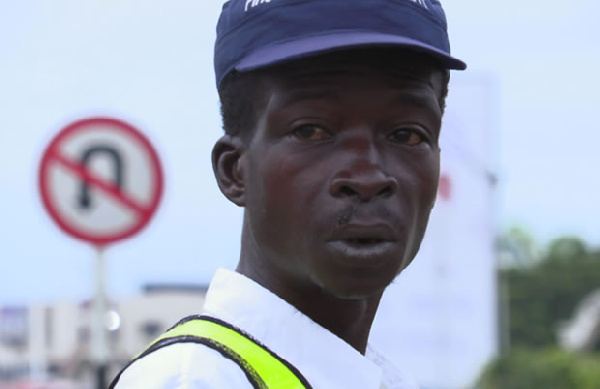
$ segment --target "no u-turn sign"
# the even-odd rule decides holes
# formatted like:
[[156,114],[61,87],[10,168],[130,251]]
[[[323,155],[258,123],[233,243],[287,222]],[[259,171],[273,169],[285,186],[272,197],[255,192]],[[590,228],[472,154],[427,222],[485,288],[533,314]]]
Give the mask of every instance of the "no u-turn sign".
[[64,232],[98,246],[103,246],[121,239],[130,237],[138,232],[148,223],[159,204],[163,189],[163,175],[158,155],[146,137],[132,126],[122,121],[110,118],[89,118],[72,123],[63,129],[51,142],[43,154],[39,174],[39,185],[43,203],[48,212]]

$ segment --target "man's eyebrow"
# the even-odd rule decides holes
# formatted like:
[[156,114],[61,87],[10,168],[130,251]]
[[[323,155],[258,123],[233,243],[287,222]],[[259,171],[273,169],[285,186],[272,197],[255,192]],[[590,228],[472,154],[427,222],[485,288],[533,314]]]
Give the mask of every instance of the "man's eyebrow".
[[399,92],[394,98],[391,102],[392,105],[397,105],[408,106],[421,109],[437,111],[438,106],[438,102],[436,99],[432,99],[428,94],[407,92]]

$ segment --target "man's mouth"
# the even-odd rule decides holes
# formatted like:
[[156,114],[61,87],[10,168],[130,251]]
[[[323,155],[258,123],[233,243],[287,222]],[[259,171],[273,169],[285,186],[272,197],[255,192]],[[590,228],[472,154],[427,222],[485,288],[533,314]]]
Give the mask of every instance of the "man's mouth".
[[380,244],[386,242],[390,242],[395,240],[395,234],[393,229],[387,224],[375,223],[377,224],[350,224],[338,229],[332,234],[331,239],[333,241],[340,241],[349,244],[359,246],[370,246]]
[[371,246],[379,244],[384,242],[387,240],[376,238],[352,238],[348,239],[342,239],[342,242],[343,241],[350,245],[358,247],[361,246]]
[[339,260],[348,265],[355,266],[378,266],[386,262],[392,257],[396,256],[397,244],[394,231],[388,224],[359,224],[347,225],[337,230],[328,242],[328,247],[335,256]]
[[328,247],[336,260],[348,266],[378,266],[388,262],[391,258],[396,257],[396,242],[388,240],[368,238],[352,238],[350,239],[344,239],[328,241]]

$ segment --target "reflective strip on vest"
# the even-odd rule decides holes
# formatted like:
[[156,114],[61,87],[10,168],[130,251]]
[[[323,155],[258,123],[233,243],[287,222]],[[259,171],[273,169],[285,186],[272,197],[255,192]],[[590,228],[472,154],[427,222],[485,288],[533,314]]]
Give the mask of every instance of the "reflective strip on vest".
[[[223,355],[231,359],[239,365],[255,388],[282,389],[310,389],[311,387],[306,380],[295,367],[275,354],[265,346],[260,344],[241,331],[220,320],[205,316],[194,316],[185,319],[156,339],[149,348],[133,360],[139,359],[160,348],[175,343],[194,342],[203,344],[218,351]],[[118,381],[118,376],[113,385]]]

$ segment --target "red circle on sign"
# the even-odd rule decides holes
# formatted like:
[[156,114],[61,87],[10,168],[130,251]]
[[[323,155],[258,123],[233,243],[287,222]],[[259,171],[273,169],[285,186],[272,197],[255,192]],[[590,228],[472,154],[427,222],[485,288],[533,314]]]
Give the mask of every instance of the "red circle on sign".
[[[52,218],[64,232],[74,237],[91,243],[97,246],[104,246],[132,236],[139,232],[146,226],[157,209],[161,199],[163,190],[163,173],[158,155],[151,143],[143,134],[131,125],[120,120],[109,118],[99,117],[83,119],[70,124],[58,133],[45,150],[41,160],[39,172],[39,187],[43,204]],[[150,176],[153,177],[149,202],[143,205],[120,192],[119,188],[114,184],[95,176],[92,172],[88,171],[83,163],[69,158],[61,154],[60,147],[66,141],[78,135],[88,133],[93,130],[97,131],[98,126],[103,126],[102,131],[123,134],[137,142],[143,150],[149,161]],[[125,228],[100,234],[91,233],[78,227],[68,220],[53,200],[55,196],[50,187],[50,177],[51,169],[56,163],[81,179],[85,183],[110,196],[125,207],[134,211],[137,216],[135,222]]]

